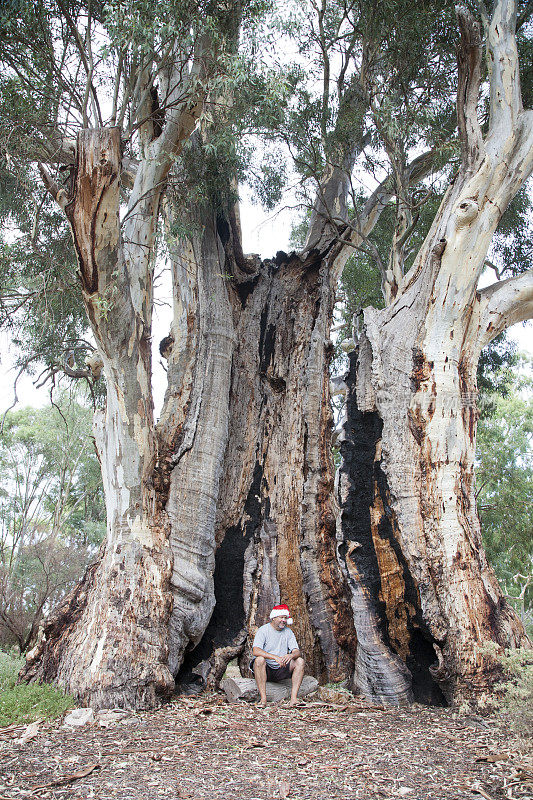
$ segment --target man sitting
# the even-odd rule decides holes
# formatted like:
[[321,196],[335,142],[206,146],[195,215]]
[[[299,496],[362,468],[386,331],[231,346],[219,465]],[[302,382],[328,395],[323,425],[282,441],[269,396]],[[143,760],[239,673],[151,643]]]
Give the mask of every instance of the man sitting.
[[298,703],[297,695],[302,682],[304,671],[304,660],[301,656],[294,633],[286,626],[292,624],[288,607],[284,605],[276,605],[270,614],[270,622],[260,627],[255,636],[252,649],[253,658],[250,664],[256,681],[260,696],[260,706],[265,707],[267,703],[266,694],[266,681],[278,682],[290,677],[292,681],[291,695],[289,706],[294,708]]

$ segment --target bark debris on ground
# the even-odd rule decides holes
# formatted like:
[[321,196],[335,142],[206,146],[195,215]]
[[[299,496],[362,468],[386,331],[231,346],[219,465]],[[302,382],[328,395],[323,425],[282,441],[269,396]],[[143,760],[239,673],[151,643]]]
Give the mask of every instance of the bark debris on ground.
[[284,705],[271,705],[264,710],[247,703],[228,704],[219,694],[194,698],[180,698],[157,712],[133,713],[115,721],[112,714],[79,728],[66,728],[59,722],[36,725],[30,732],[22,726],[0,730],[0,798],[30,798],[82,800],[155,800],[162,797],[171,800],[274,800],[287,797],[291,800],[368,800],[403,797],[412,800],[464,800],[481,797],[496,800],[533,798],[533,761],[518,750],[494,717],[456,716],[448,709],[415,706],[400,710],[384,710],[357,702],[342,707],[311,701],[294,710]]

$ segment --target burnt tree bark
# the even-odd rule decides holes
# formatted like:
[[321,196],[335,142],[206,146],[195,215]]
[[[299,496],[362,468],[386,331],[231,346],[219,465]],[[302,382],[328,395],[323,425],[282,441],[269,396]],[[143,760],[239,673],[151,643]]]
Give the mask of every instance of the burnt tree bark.
[[229,659],[239,655],[245,670],[249,655],[249,634],[268,617],[271,606],[281,599],[289,604],[295,618],[295,632],[312,673],[323,679],[338,680],[349,675],[355,640],[344,581],[337,562],[329,390],[329,362],[333,348],[328,336],[334,296],[327,254],[314,253],[306,259],[294,254],[261,263],[255,272],[234,285],[232,296],[237,342],[233,359],[230,405],[230,431],[223,469],[216,523],[217,550],[214,575],[216,606],[202,642],[185,664],[187,670],[210,657],[213,681],[219,680]]

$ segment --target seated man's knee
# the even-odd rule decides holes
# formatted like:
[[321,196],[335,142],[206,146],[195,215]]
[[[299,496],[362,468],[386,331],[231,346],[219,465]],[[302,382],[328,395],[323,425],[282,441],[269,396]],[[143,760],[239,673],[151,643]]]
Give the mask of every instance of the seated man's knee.
[[298,668],[303,669],[305,665],[305,663],[303,657],[302,658],[301,656],[296,659],[295,660],[295,668]]
[[266,661],[265,657],[261,656],[257,656],[254,661],[254,671],[256,667],[261,667],[265,665]]

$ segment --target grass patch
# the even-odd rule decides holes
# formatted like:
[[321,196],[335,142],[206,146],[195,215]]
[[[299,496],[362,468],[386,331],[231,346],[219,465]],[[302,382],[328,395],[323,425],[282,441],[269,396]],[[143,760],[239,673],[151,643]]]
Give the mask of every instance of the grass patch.
[[38,719],[51,719],[56,718],[75,705],[73,698],[65,694],[55,687],[45,684],[23,684],[17,685],[17,676],[24,662],[22,658],[15,658],[4,653],[0,653],[0,728],[16,723],[29,723]]

